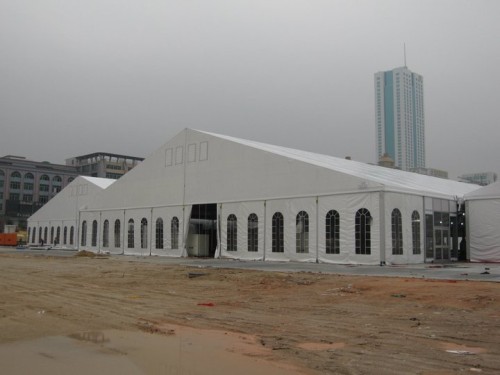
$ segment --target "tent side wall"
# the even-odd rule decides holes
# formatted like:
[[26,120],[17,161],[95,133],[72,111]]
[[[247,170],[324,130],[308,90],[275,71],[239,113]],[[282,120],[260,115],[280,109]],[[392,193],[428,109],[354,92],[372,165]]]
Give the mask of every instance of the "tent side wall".
[[[166,207],[97,211],[81,211],[80,216],[80,226],[79,230],[82,234],[78,240],[78,246],[80,250],[85,250],[115,254],[136,255],[142,256],[159,255],[177,257],[182,256],[184,251],[185,231],[185,221],[184,217],[185,211],[189,211],[190,205],[185,209],[181,206],[170,206]],[[94,222],[98,223],[94,232]],[[86,226],[86,230],[84,234],[84,226]]]
[[[401,264],[424,263],[424,236],[425,230],[424,226],[425,220],[423,197],[414,195],[393,193],[385,193],[385,260],[387,264]],[[397,240],[393,241],[396,237],[397,228],[401,223],[402,248],[398,247]],[[415,242],[416,245],[414,249],[414,233],[419,240]],[[418,216],[418,220],[413,221],[412,218]],[[400,221],[397,219],[400,213]]]
[[[380,264],[379,192],[370,193],[344,194],[332,196],[311,197],[219,204],[219,214],[221,221],[221,256],[234,259],[255,260],[317,262],[347,264]],[[361,210],[367,210],[371,217],[370,224],[369,248],[364,254],[356,253],[356,214]],[[337,233],[339,235],[338,248],[327,246],[328,239],[327,218],[336,210],[339,226]],[[251,225],[248,220],[251,214],[258,216],[258,251],[249,251],[248,241]],[[282,249],[276,242],[280,231],[276,219],[282,217],[283,241]],[[303,230],[301,217],[307,217],[307,231]],[[236,219],[237,226],[235,232],[232,223],[228,223],[230,216]],[[235,233],[236,246],[228,232]]]
[[466,201],[466,224],[468,233],[467,244],[468,252],[471,262],[500,262],[500,198],[492,198],[488,199],[476,199]]

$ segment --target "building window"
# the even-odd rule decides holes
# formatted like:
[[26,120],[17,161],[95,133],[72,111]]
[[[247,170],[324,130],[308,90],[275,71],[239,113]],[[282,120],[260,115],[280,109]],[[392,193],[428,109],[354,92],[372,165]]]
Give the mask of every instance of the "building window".
[[120,248],[121,246],[121,224],[119,219],[117,219],[115,220],[114,229],[114,244],[115,248]]
[[148,223],[146,218],[143,218],[141,221],[141,247],[142,249],[146,249],[148,246],[148,240],[147,235],[148,227]]
[[88,222],[84,221],[82,223],[81,241],[81,246],[86,246],[87,230],[87,223]]
[[40,192],[49,192],[50,188],[49,190],[49,185],[44,185],[40,184],[39,189]]
[[23,194],[23,202],[27,203],[31,203],[33,200],[33,195],[31,194]]
[[50,181],[50,179],[47,175],[43,175],[40,177],[40,181]]
[[24,180],[26,180],[33,181],[34,179],[34,175],[31,173],[26,173],[24,176]]
[[107,220],[105,220],[103,224],[103,229],[102,242],[102,246],[105,248],[109,247],[109,221]]
[[134,248],[134,220],[132,219],[131,218],[128,222],[128,248]]
[[421,254],[421,248],[420,227],[421,229],[420,222],[420,216],[418,212],[419,211],[413,211],[411,219],[412,219],[412,240],[413,254],[416,255]]
[[51,227],[50,236],[50,243],[53,244],[54,242],[54,227]]
[[63,230],[63,244],[66,245],[67,243],[67,229],[68,229],[66,225]]
[[162,218],[158,218],[156,221],[156,236],[155,240],[156,244],[156,249],[163,249],[164,247],[164,235],[163,222]]
[[91,244],[91,246],[96,247],[97,245],[97,236],[98,224],[96,220],[94,220],[92,224]]
[[20,194],[18,193],[10,193],[9,197],[11,201],[12,200],[15,201],[19,201],[20,199]]
[[326,254],[340,254],[339,243],[339,214],[336,210],[332,210],[327,213],[326,218]]
[[249,215],[248,220],[248,251],[251,252],[257,252],[258,250],[258,219],[257,214],[253,213]]
[[33,227],[31,242],[34,243],[36,242],[36,227]]
[[280,212],[276,212],[273,216],[272,221],[272,252],[283,253],[284,251],[284,224],[283,216]]
[[62,180],[63,179],[59,176],[54,176],[52,180],[53,183],[56,184],[61,184]]
[[179,247],[179,243],[178,239],[179,233],[179,221],[177,217],[173,217],[171,221],[171,249],[178,249]]
[[39,202],[43,204],[48,202],[48,196],[39,196]]
[[56,232],[55,244],[60,244],[60,235],[61,229],[58,225]]
[[34,185],[33,183],[25,182],[23,185],[23,189],[26,190],[32,191],[34,189]]
[[403,247],[402,224],[402,219],[400,210],[396,208],[392,212],[391,216],[392,236],[392,255],[403,255]]
[[18,181],[11,181],[10,184],[10,189],[19,190],[21,186],[21,183]]
[[227,251],[237,251],[237,220],[236,215],[232,214],[228,216],[227,223]]
[[21,178],[21,174],[19,172],[15,171],[11,173],[11,179],[19,179]]
[[355,244],[356,254],[367,255],[371,254],[371,216],[369,210],[362,208],[357,211],[355,218]]
[[304,211],[300,211],[296,217],[296,253],[308,253],[309,237],[309,221],[308,214]]

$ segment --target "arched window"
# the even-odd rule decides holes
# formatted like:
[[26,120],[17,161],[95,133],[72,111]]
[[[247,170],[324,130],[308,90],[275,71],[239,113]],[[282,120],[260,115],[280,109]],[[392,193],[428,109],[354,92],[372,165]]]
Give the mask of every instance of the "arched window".
[[355,242],[356,254],[367,255],[371,254],[371,215],[369,211],[365,208],[361,208],[356,212],[355,219]]
[[115,248],[120,248],[121,246],[121,224],[119,219],[117,219],[115,220],[114,229],[114,244]]
[[11,179],[21,179],[21,174],[17,171],[15,171],[11,173]]
[[163,249],[164,247],[164,235],[163,222],[162,218],[158,218],[156,221],[156,231],[155,229],[156,238],[155,236],[156,249]]
[[66,245],[67,243],[67,229],[68,229],[66,225],[63,230],[63,244]]
[[308,253],[309,237],[309,223],[308,214],[304,211],[300,211],[296,217],[296,253]]
[[87,222],[85,221],[82,222],[81,240],[81,246],[86,246],[87,232]]
[[237,251],[237,220],[236,215],[232,214],[228,216],[227,223],[227,251]]
[[36,243],[36,227],[33,227],[31,242],[34,243]]
[[128,222],[128,248],[134,248],[134,220],[132,219],[131,218]]
[[62,178],[59,176],[54,176],[52,180],[53,183],[60,184],[62,182]]
[[148,223],[146,218],[143,218],[141,221],[141,247],[142,249],[146,249],[148,246],[148,240],[147,235],[148,227]]
[[102,241],[103,248],[105,248],[109,247],[109,221],[107,220],[105,220],[103,224],[103,228]]
[[50,181],[50,179],[47,175],[43,175],[40,177],[40,181],[46,181],[47,184],[47,181]]
[[339,239],[339,213],[335,210],[330,210],[326,216],[326,254],[340,254]]
[[74,243],[74,226],[71,226],[70,229],[70,236],[69,241],[70,245],[73,245]]
[[43,239],[42,232],[42,227],[39,227],[39,235],[38,242],[41,243]]
[[54,242],[54,227],[51,227],[50,234],[50,243],[53,244]]
[[94,220],[92,224],[92,233],[91,238],[92,238],[91,242],[91,246],[96,247],[97,245],[97,236],[98,224],[96,220]]
[[391,215],[392,239],[392,255],[403,255],[403,247],[402,224],[402,219],[400,209],[394,208]]
[[55,244],[60,244],[60,235],[61,229],[58,225],[56,232]]
[[422,253],[421,252],[421,242],[420,233],[421,229],[420,218],[418,211],[413,211],[411,219],[412,219],[412,240],[413,254],[417,255]]
[[280,212],[276,212],[272,218],[272,252],[284,253],[284,223],[283,216]]
[[258,216],[254,213],[253,213],[249,215],[248,220],[248,226],[247,230],[248,234],[248,251],[251,252],[257,252],[258,250]]
[[179,243],[178,239],[179,233],[179,221],[177,217],[173,217],[171,221],[171,249],[178,249],[179,247]]
[[72,177],[68,178],[68,184],[72,182],[74,179],[75,178]]
[[24,176],[24,180],[33,181],[34,179],[34,175],[31,173],[26,173]]
[[47,244],[48,242],[48,227],[45,227],[44,230],[44,243]]

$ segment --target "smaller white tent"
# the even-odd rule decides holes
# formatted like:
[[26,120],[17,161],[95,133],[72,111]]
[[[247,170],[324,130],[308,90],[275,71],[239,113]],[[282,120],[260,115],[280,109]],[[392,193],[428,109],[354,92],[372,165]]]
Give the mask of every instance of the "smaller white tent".
[[464,196],[466,207],[467,249],[467,253],[471,262],[500,262],[500,181],[484,187],[469,193]]
[[117,180],[83,176],[79,176],[28,219],[29,237],[28,243],[31,245],[37,245],[41,244],[51,246],[55,246],[67,248],[77,248],[78,226],[79,211],[87,208],[90,203],[95,199],[97,195]]

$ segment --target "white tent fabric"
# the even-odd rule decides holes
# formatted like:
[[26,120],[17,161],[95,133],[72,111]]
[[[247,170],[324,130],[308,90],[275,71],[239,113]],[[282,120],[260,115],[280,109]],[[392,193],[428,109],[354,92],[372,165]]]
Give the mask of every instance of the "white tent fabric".
[[496,182],[465,195],[466,211],[466,226],[468,233],[468,240],[467,247],[470,260],[474,262],[500,262],[500,182]]
[[[55,241],[61,247],[76,247],[76,239],[78,236],[78,221],[79,211],[88,207],[98,194],[115,182],[116,180],[83,176],[79,176],[68,185],[52,199],[48,202],[28,219],[28,227],[31,228],[31,237],[28,242],[33,245],[41,243],[40,239],[43,238],[46,245],[55,245]],[[53,234],[41,237],[42,231]]]
[[[86,231],[84,241],[78,246],[94,251],[142,255],[187,256],[190,240],[190,223],[191,207],[198,205],[210,205],[216,208],[217,224],[217,249],[214,256],[259,260],[378,264],[384,262],[397,264],[424,262],[424,229],[421,223],[418,231],[413,231],[412,215],[415,211],[422,220],[425,216],[424,199],[435,199],[453,202],[479,187],[473,185],[376,166],[354,161],[189,129],[185,129],[162,146],[136,167],[100,193],[78,211],[80,228],[85,221]],[[391,217],[393,210],[399,210],[403,235],[402,254],[393,254],[391,234]],[[337,213],[340,221],[335,233],[339,247],[327,246],[327,216],[333,211]],[[367,230],[362,236],[368,247],[360,246],[358,214],[361,210],[366,220]],[[236,218],[236,235],[228,220],[231,214]],[[277,228],[272,218],[283,216],[282,227]],[[419,237],[419,249],[413,249],[414,236]],[[250,246],[249,235],[258,242],[257,248]],[[283,237],[283,252],[277,244],[279,235]],[[250,229],[256,225],[258,229],[250,234]],[[251,214],[257,221],[249,223]]]

